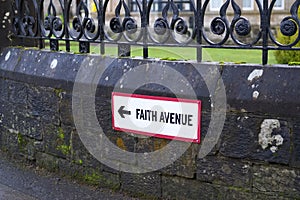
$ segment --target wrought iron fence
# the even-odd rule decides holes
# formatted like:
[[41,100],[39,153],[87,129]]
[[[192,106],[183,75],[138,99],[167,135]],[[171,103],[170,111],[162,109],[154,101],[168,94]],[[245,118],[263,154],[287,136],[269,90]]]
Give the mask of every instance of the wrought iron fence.
[[[66,51],[70,51],[70,41],[78,41],[80,52],[89,53],[91,43],[100,43],[100,53],[105,54],[105,44],[118,44],[119,56],[129,56],[131,45],[139,45],[143,47],[143,57],[148,58],[148,47],[155,46],[175,46],[192,47],[197,49],[197,60],[202,61],[202,48],[258,49],[262,51],[262,64],[268,64],[268,50],[300,50],[295,46],[300,40],[298,9],[300,4],[300,0],[294,0],[290,6],[288,15],[281,19],[280,26],[281,33],[286,36],[296,36],[294,42],[283,44],[276,40],[275,34],[272,30],[270,22],[276,0],[255,0],[254,3],[258,10],[258,18],[259,24],[257,33],[249,38],[253,29],[250,20],[243,16],[241,5],[234,0],[225,0],[216,16],[206,25],[205,17],[209,11],[210,0],[190,0],[186,1],[170,0],[165,1],[161,4],[155,0],[117,0],[112,14],[107,12],[112,0],[86,0],[82,1],[74,0],[42,0],[15,0],[13,4],[14,15],[13,22],[13,31],[17,37],[39,39],[41,49],[45,40],[49,40],[51,50],[59,50],[59,41],[65,41]],[[183,4],[188,5],[187,10],[182,9]],[[71,9],[75,5],[76,11],[72,14]],[[153,9],[154,5],[159,5],[159,10]],[[188,18],[182,14],[188,10]],[[229,11],[233,13],[231,17],[227,16]],[[94,4],[93,13],[90,4]]]

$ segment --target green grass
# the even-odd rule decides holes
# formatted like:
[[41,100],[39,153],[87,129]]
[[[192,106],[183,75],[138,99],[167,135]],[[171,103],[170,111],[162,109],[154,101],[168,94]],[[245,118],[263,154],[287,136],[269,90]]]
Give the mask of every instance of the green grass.
[[[262,62],[262,51],[260,50],[245,50],[225,49],[204,49],[203,61],[215,61],[224,62],[245,63],[256,63],[261,64]],[[274,54],[271,50],[269,53],[268,62],[268,64],[275,64],[277,63],[275,59]]]
[[[212,49],[208,48],[206,49],[202,49],[202,60],[210,62],[220,62],[247,63],[262,64],[262,51],[253,49],[254,50],[230,49]],[[196,49],[187,47],[149,47],[149,58],[158,58],[164,60],[196,60]],[[116,57],[117,55],[117,46],[107,45],[105,48],[105,55]],[[136,46],[132,46],[131,51],[131,57],[143,57],[142,51],[142,47]],[[91,45],[90,50],[91,53],[99,54],[100,50],[100,45]],[[71,51],[76,53],[79,52],[78,42],[71,42]],[[275,64],[277,63],[274,56],[274,53],[270,50],[268,64]],[[60,42],[60,50],[65,50],[63,42]]]

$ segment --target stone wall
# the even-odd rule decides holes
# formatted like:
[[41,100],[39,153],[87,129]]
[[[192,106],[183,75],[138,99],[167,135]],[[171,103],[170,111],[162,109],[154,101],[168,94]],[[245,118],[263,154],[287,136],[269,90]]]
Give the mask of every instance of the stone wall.
[[[299,100],[300,92],[300,68],[296,66],[271,66],[206,63],[190,63],[179,61],[161,61],[132,59],[126,58],[118,59],[96,56],[92,56],[16,48],[7,48],[1,53],[0,61],[0,149],[20,159],[29,160],[40,166],[98,186],[111,188],[124,191],[133,195],[151,198],[178,199],[300,199],[300,104]],[[197,96],[202,102],[201,137],[202,142],[198,144],[191,144],[181,157],[172,164],[154,172],[136,174],[123,172],[106,166],[93,157],[82,143],[74,122],[72,110],[72,97],[73,87],[76,76],[81,67],[86,65],[86,60],[93,64],[109,65],[98,82],[95,100],[97,118],[105,134],[113,144],[124,151],[144,153],[151,152],[164,148],[170,140],[154,138],[141,138],[134,135],[112,130],[111,94],[116,84],[124,74],[139,65],[154,62],[174,69],[183,75],[190,83]],[[220,92],[220,79],[225,84],[227,105],[226,118],[222,133],[217,143],[207,156],[199,158],[199,151],[208,132],[214,106],[212,97]],[[175,93],[167,88],[154,84],[139,88],[136,92],[142,94],[172,97],[179,94],[188,99],[190,95],[180,88]],[[174,80],[166,74],[157,74],[157,78],[164,78],[179,85],[180,80]],[[221,79],[211,70],[215,66],[221,74]],[[119,87],[118,91],[126,92],[131,88]],[[202,72],[203,77],[195,73],[195,69]],[[185,143],[178,141],[178,148]],[[145,80],[149,76],[145,72]],[[132,168],[136,167],[133,161]]]

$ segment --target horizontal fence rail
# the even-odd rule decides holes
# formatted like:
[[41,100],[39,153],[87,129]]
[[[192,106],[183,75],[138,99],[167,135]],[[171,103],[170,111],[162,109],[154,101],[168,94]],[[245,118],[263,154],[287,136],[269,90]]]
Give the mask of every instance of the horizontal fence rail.
[[15,0],[13,4],[13,30],[16,37],[36,39],[40,41],[40,48],[43,48],[44,41],[49,41],[51,50],[59,50],[59,41],[65,41],[66,51],[70,51],[70,41],[78,41],[80,53],[89,53],[91,43],[100,43],[100,53],[105,54],[105,44],[117,44],[119,56],[130,56],[130,46],[135,45],[143,46],[143,57],[148,58],[148,47],[155,46],[171,46],[192,47],[197,49],[197,61],[202,62],[202,48],[262,49],[262,64],[268,64],[268,50],[300,50],[296,45],[300,39],[298,8],[300,4],[300,0],[292,1],[286,16],[280,19],[278,32],[286,36],[294,36],[295,40],[287,44],[283,44],[278,41],[270,23],[274,10],[276,0],[255,0],[254,5],[257,9],[258,30],[254,34],[252,22],[243,15],[240,0],[225,0],[211,21],[206,19],[210,11],[212,0],[181,0],[126,0],[84,0],[80,1],[76,0]]

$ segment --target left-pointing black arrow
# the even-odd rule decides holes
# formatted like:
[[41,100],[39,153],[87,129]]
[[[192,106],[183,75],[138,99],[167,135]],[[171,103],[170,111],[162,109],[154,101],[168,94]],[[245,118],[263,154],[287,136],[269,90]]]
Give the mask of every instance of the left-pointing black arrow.
[[131,115],[131,111],[125,110],[124,111],[125,106],[121,106],[118,110],[118,112],[122,118],[125,118],[124,114],[125,115]]

